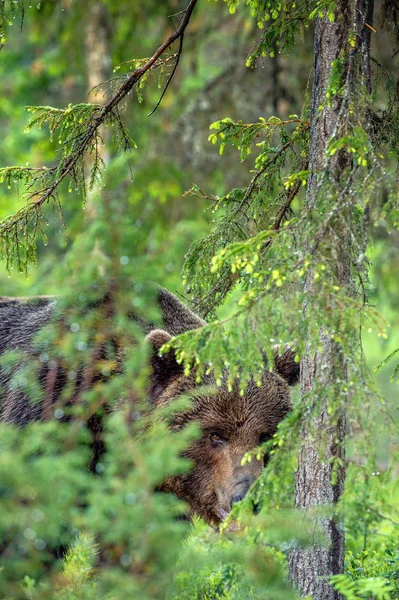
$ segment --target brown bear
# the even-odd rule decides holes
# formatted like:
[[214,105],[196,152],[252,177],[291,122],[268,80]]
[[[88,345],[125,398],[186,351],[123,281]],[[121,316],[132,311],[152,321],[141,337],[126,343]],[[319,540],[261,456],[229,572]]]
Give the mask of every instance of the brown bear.
[[[202,436],[194,441],[185,453],[193,465],[188,473],[167,478],[161,487],[161,491],[170,492],[189,503],[191,513],[200,515],[210,524],[218,524],[226,517],[233,504],[242,499],[263,469],[263,461],[254,459],[242,466],[242,459],[245,454],[273,436],[279,423],[291,408],[289,386],[297,382],[299,375],[299,365],[295,362],[293,353],[288,350],[281,356],[276,356],[273,373],[266,367],[260,387],[253,382],[248,385],[243,396],[236,385],[230,392],[224,383],[217,389],[211,376],[206,376],[198,387],[194,373],[185,376],[182,366],[175,360],[173,350],[160,356],[160,348],[174,336],[202,326],[206,323],[166,290],[160,290],[158,299],[163,321],[163,329],[157,329],[150,325],[145,325],[148,341],[152,344],[151,371],[148,393],[153,405],[161,405],[183,393],[190,391],[193,399],[191,408],[174,416],[172,426],[177,431],[194,420],[200,424]],[[53,298],[44,298],[34,301],[21,301],[16,299],[0,298],[0,353],[12,349],[29,351],[32,337],[43,326],[51,320],[57,300]],[[3,421],[23,425],[29,421],[42,418],[43,407],[39,404],[32,404],[17,390],[10,386],[8,375],[0,370],[0,414]],[[203,385],[215,387],[215,392],[208,395],[200,392]]]

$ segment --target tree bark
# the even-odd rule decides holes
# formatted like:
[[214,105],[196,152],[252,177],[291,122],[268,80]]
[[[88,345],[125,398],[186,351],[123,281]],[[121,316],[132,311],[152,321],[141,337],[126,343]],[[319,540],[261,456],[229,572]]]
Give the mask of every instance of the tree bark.
[[[109,94],[103,84],[110,79],[112,70],[111,66],[110,45],[110,16],[107,6],[100,0],[88,5],[87,14],[85,45],[85,57],[87,80],[87,89],[89,98],[91,102],[104,106],[109,98]],[[96,216],[96,191],[94,188],[92,191],[88,190],[86,206],[86,215],[89,221],[93,221]],[[103,145],[98,148],[101,159],[106,163],[110,160]],[[102,138],[106,143],[107,131],[103,125],[99,131]],[[93,165],[93,160],[90,156],[86,162],[88,175]],[[86,180],[89,181],[89,174]]]
[[[333,479],[333,464],[338,459],[343,466],[345,455],[345,407],[332,420],[328,410],[328,392],[340,393],[347,377],[345,363],[338,344],[324,331],[320,331],[320,351],[310,356],[309,348],[301,362],[301,394],[309,404],[316,395],[315,388],[326,390],[326,396],[318,399],[318,411],[302,425],[301,440],[296,477],[295,506],[308,511],[315,507],[331,507],[335,505],[343,491],[345,472],[342,465]],[[314,65],[310,133],[309,175],[306,200],[307,208],[316,210],[320,196],[318,187],[321,177],[325,177],[326,151],[327,143],[335,131],[339,117],[341,104],[339,99],[334,99],[331,105],[319,109],[325,99],[332,63],[344,52],[348,54],[348,37],[351,28],[355,1],[337,0],[334,23],[326,17],[316,19],[314,39]],[[309,532],[312,540],[321,527],[327,542],[327,546],[313,545],[305,549],[297,549],[291,552],[289,560],[290,578],[302,597],[312,596],[313,600],[337,600],[341,597],[328,582],[331,575],[344,572],[344,534],[342,526],[331,517],[319,516],[314,519],[314,531]],[[343,287],[349,284],[349,267],[345,250],[350,241],[343,239],[337,269],[338,278]],[[338,152],[334,160],[329,160],[329,178],[338,181],[343,169],[348,166],[348,155]],[[313,286],[313,272],[311,272],[305,284],[304,318],[306,319]],[[336,380],[340,381],[341,390],[337,389]]]

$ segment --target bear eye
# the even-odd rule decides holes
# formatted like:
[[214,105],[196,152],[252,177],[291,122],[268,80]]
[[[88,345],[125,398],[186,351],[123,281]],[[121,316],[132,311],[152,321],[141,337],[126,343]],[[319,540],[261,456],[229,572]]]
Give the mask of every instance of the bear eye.
[[214,444],[223,444],[226,440],[223,436],[216,432],[211,432],[209,436],[210,441]]
[[259,444],[262,444],[266,442],[272,438],[272,434],[271,434],[267,432],[264,432],[260,434],[259,439]]

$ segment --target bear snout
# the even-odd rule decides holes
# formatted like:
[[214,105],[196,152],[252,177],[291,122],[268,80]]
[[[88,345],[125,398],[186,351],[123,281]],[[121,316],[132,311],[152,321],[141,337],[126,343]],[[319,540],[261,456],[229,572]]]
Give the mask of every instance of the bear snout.
[[234,486],[232,495],[230,499],[230,508],[232,508],[234,503],[236,503],[244,499],[249,489],[253,482],[254,481],[247,477],[237,482]]

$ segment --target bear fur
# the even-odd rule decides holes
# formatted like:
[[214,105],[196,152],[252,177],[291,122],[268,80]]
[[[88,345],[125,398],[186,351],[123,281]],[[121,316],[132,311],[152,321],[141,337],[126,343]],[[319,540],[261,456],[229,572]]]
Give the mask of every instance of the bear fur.
[[[266,366],[260,387],[252,381],[247,387],[242,396],[237,385],[229,392],[225,383],[217,388],[211,376],[205,376],[201,382],[201,387],[196,383],[195,372],[185,376],[182,366],[176,362],[173,350],[160,356],[160,348],[174,336],[203,326],[205,322],[166,290],[160,290],[158,300],[163,322],[163,329],[157,329],[151,325],[145,325],[148,341],[152,344],[151,367],[148,393],[153,405],[162,405],[184,393],[190,392],[193,398],[191,408],[174,416],[172,428],[178,430],[193,421],[200,423],[202,434],[184,453],[192,462],[192,469],[187,473],[167,478],[161,487],[161,491],[170,492],[189,503],[191,513],[200,515],[210,524],[218,524],[226,517],[233,504],[243,498],[264,467],[263,461],[254,459],[242,466],[242,456],[273,436],[279,423],[291,409],[289,385],[295,384],[299,377],[299,365],[295,362],[293,353],[289,350],[275,359],[274,372],[269,371]],[[21,350],[32,354],[31,341],[36,332],[51,320],[58,300],[50,297],[29,299],[0,298],[0,354],[9,350]],[[0,366],[0,417],[3,421],[20,425],[43,418],[43,405],[30,403],[22,392],[9,386],[9,378]],[[215,389],[213,393],[202,393],[205,387]],[[46,373],[41,373],[44,382]]]

